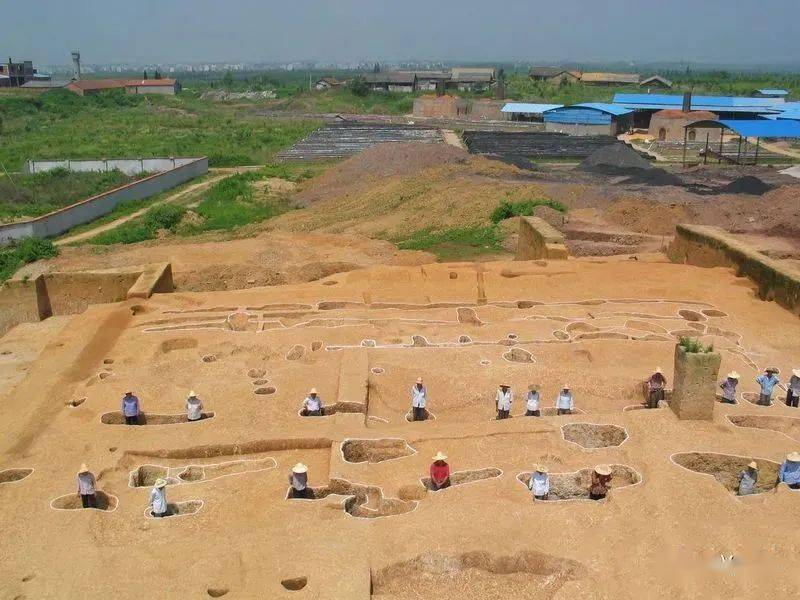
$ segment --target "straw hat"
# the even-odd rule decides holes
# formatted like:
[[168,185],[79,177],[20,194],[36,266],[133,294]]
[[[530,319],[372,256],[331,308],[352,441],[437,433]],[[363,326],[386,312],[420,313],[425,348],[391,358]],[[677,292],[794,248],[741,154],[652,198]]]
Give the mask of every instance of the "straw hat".
[[727,378],[738,380],[740,379],[740,374],[734,370],[727,374]]
[[300,474],[307,473],[308,467],[302,463],[298,463],[292,467],[292,472],[298,474]]
[[196,396],[196,394],[194,390],[193,390],[189,392],[188,397],[191,398],[195,398]]
[[655,373],[659,374],[663,374],[662,369],[659,365],[655,370]]
[[163,478],[158,478],[155,483],[155,487],[160,489],[166,487],[167,485],[167,480]]
[[498,386],[502,388],[504,387],[509,388],[511,386],[506,383],[502,383]]
[[754,461],[753,461],[748,464],[749,469],[750,468],[756,470],[758,470],[758,466],[756,462]]
[[571,389],[570,385],[565,383],[562,388],[563,389],[569,390]]
[[443,461],[447,459],[448,457],[443,452],[439,451],[438,451],[436,455],[433,458],[434,461]]
[[81,463],[78,473],[79,475],[84,473],[88,473],[89,471],[89,469],[86,463]]
[[127,395],[132,395],[132,391],[130,390],[124,392],[126,396]]
[[530,384],[528,387],[529,391],[537,391],[539,386],[539,384]]
[[309,392],[311,394],[318,394],[317,389],[312,387]]
[[776,367],[772,366],[768,366],[765,370],[765,372],[772,372],[776,374],[780,374],[780,370]]
[[796,452],[789,453],[786,457],[788,461],[793,462],[800,462],[800,452],[794,451]]
[[611,467],[607,465],[597,465],[594,470],[598,474],[604,476],[611,475],[612,471]]
[[796,377],[800,377],[800,368],[796,369],[793,369],[792,374]]
[[545,466],[540,465],[536,466],[535,471],[537,472],[546,474],[549,473],[549,469]]
[[422,377],[418,377],[416,381],[416,383],[420,384],[424,382],[423,381]]

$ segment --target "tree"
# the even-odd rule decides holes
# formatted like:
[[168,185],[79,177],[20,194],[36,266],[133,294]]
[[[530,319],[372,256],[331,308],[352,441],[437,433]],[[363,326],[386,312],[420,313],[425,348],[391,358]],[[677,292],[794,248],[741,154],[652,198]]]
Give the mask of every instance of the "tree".
[[230,88],[233,86],[234,82],[234,78],[231,72],[230,71],[226,71],[226,72],[222,80],[222,81],[226,88]]
[[349,84],[349,88],[352,94],[359,97],[364,97],[368,95],[370,91],[370,89],[367,83],[364,78],[359,76],[354,78]]
[[376,62],[373,68],[373,72],[376,73],[380,72],[381,68],[379,62]]
[[144,70],[143,75],[143,79],[146,80],[148,79],[148,75],[147,70]]
[[154,78],[158,80],[158,79],[162,79],[162,77],[160,71],[157,69],[156,68]]

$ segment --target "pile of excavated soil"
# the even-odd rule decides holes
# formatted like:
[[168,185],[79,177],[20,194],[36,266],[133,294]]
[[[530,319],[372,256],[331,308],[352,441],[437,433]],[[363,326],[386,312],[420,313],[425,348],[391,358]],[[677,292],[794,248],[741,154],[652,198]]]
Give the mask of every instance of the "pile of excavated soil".
[[747,175],[736,179],[730,183],[718,189],[718,193],[759,195],[762,195],[774,188],[757,177],[751,175]]
[[578,165],[578,169],[586,171],[602,173],[607,173],[609,168],[613,170],[638,169],[652,169],[653,165],[629,146],[623,143],[617,143],[600,148],[587,157]]

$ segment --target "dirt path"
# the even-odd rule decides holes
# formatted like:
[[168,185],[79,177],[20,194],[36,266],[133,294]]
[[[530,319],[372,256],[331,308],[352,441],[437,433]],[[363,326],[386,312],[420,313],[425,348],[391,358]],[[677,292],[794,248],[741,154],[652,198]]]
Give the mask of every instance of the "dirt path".
[[459,135],[452,130],[442,129],[441,132],[443,136],[444,141],[448,144],[461,149],[465,150],[467,149]]
[[176,201],[189,194],[203,190],[208,188],[218,181],[226,177],[228,173],[215,176],[190,186],[168,197],[161,201],[149,205],[133,213],[84,232],[55,241],[54,244],[60,246],[86,240],[91,238],[103,232],[116,228],[122,224],[140,216],[153,207],[162,204]]

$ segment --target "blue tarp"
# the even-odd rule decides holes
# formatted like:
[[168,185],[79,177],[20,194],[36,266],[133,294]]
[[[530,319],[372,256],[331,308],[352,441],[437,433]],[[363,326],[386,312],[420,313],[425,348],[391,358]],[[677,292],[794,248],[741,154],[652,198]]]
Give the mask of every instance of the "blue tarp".
[[743,137],[766,138],[800,138],[800,121],[788,120],[720,120],[719,123]]
[[506,103],[500,112],[507,113],[536,114],[540,114],[548,110],[556,108],[560,108],[564,106],[563,104],[550,104],[528,103]]

